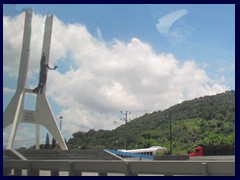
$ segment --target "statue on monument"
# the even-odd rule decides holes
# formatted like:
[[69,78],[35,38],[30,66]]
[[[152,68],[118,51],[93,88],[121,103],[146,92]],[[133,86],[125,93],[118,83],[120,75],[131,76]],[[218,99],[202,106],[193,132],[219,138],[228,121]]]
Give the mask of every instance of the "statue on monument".
[[47,69],[54,70],[57,68],[58,68],[58,66],[54,66],[54,68],[50,68],[48,64],[46,62],[46,58],[45,53],[43,53],[40,65],[40,69],[39,80],[38,86],[32,90],[32,92],[38,94],[40,90],[40,94],[42,94],[42,91],[47,79]]

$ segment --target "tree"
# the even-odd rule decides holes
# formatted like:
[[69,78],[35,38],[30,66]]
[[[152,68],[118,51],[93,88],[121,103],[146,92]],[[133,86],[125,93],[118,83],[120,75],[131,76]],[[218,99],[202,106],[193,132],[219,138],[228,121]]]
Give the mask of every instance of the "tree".
[[56,141],[53,136],[52,140],[52,144],[51,149],[54,149],[56,146]]
[[[155,145],[159,145],[165,147],[169,147],[169,122],[164,115],[167,113],[172,112],[172,134],[174,146],[173,150],[179,153],[180,151],[186,152],[195,145],[202,144],[216,144],[214,145],[223,144],[233,144],[235,141],[234,131],[235,125],[235,92],[230,91],[212,96],[206,96],[183,102],[179,104],[172,106],[168,109],[144,115],[130,121],[127,125],[127,131],[128,139],[127,137],[128,149],[148,147]],[[115,129],[111,130],[99,130],[97,131],[93,129],[86,132],[79,131],[74,133],[67,143],[69,149],[93,149],[113,147],[115,149],[120,149],[124,147],[126,132],[126,126],[122,125]]]
[[45,149],[50,149],[49,136],[47,132],[46,136]]

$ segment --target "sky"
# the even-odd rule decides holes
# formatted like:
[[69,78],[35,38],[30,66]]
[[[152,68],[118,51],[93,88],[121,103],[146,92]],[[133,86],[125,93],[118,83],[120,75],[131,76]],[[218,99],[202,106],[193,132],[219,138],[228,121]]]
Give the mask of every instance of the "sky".
[[[128,121],[140,116],[154,111],[163,110],[183,101],[207,95],[212,95],[229,90],[235,90],[235,5],[225,4],[200,4],[196,5],[184,4],[132,4],[122,5],[101,4],[95,5],[85,4],[65,5],[47,4],[20,4],[8,5],[4,4],[3,10],[3,112],[14,95],[16,89],[21,52],[24,18],[24,10],[33,7],[31,50],[26,88],[33,88],[37,85],[39,72],[45,18],[47,13],[54,13],[53,31],[50,52],[49,66],[59,66],[57,70],[48,72],[46,94],[57,122],[59,125],[59,117],[62,116],[62,136],[67,139],[71,138],[73,133],[80,131],[86,132],[91,129],[100,129],[111,130],[125,123],[121,119],[125,116],[119,112],[130,111]],[[35,135],[34,125],[21,123],[18,129],[14,147],[34,145]],[[35,96],[28,95],[25,99],[24,109],[35,109]],[[11,126],[3,130],[4,143],[7,142]],[[41,143],[45,142],[47,130],[41,126]]]

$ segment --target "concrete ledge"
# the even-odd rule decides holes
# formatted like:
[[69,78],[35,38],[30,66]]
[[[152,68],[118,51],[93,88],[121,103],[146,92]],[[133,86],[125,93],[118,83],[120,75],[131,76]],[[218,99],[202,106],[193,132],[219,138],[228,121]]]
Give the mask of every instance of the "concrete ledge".
[[64,171],[68,171],[69,176],[81,176],[82,173],[89,172],[96,173],[101,176],[105,176],[109,173],[121,173],[127,176],[136,176],[141,174],[176,175],[200,175],[207,176],[205,175],[216,176],[235,176],[235,160],[221,161],[186,161],[172,160],[150,161],[130,161],[126,162],[117,160],[112,161],[110,160],[76,160],[72,161],[64,160],[40,160],[36,161],[28,160],[3,160],[4,175],[9,175],[9,172],[12,171],[11,175],[21,175],[22,170],[26,170],[28,176],[38,176],[41,174],[39,172],[43,170],[50,171],[52,176],[61,175],[57,172]]
[[154,156],[154,160],[188,160],[189,158],[190,157],[186,155],[174,156],[170,155],[166,155],[164,156]]

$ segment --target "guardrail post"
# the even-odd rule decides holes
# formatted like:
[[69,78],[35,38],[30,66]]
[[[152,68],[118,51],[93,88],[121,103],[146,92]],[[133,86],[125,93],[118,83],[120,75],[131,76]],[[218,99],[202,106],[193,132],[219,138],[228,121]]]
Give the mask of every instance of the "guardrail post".
[[201,163],[202,169],[202,174],[203,176],[207,176],[208,175],[207,164],[208,163]]
[[29,161],[27,169],[27,176],[39,176],[40,175],[39,170],[36,170],[31,167],[31,163]]
[[82,172],[77,172],[73,167],[73,162],[69,162],[69,176],[82,176]]
[[168,174],[164,174],[164,176],[173,176],[173,174],[167,173]]
[[14,176],[21,176],[22,174],[22,169],[14,169]]
[[130,166],[129,162],[125,162],[125,176],[137,176],[137,174],[132,172]]
[[51,176],[59,176],[59,171],[57,170],[52,170],[51,172]]
[[100,172],[99,171],[98,176],[107,176],[107,173]]
[[9,168],[4,168],[3,171],[3,176],[9,176],[11,173],[11,169]]

